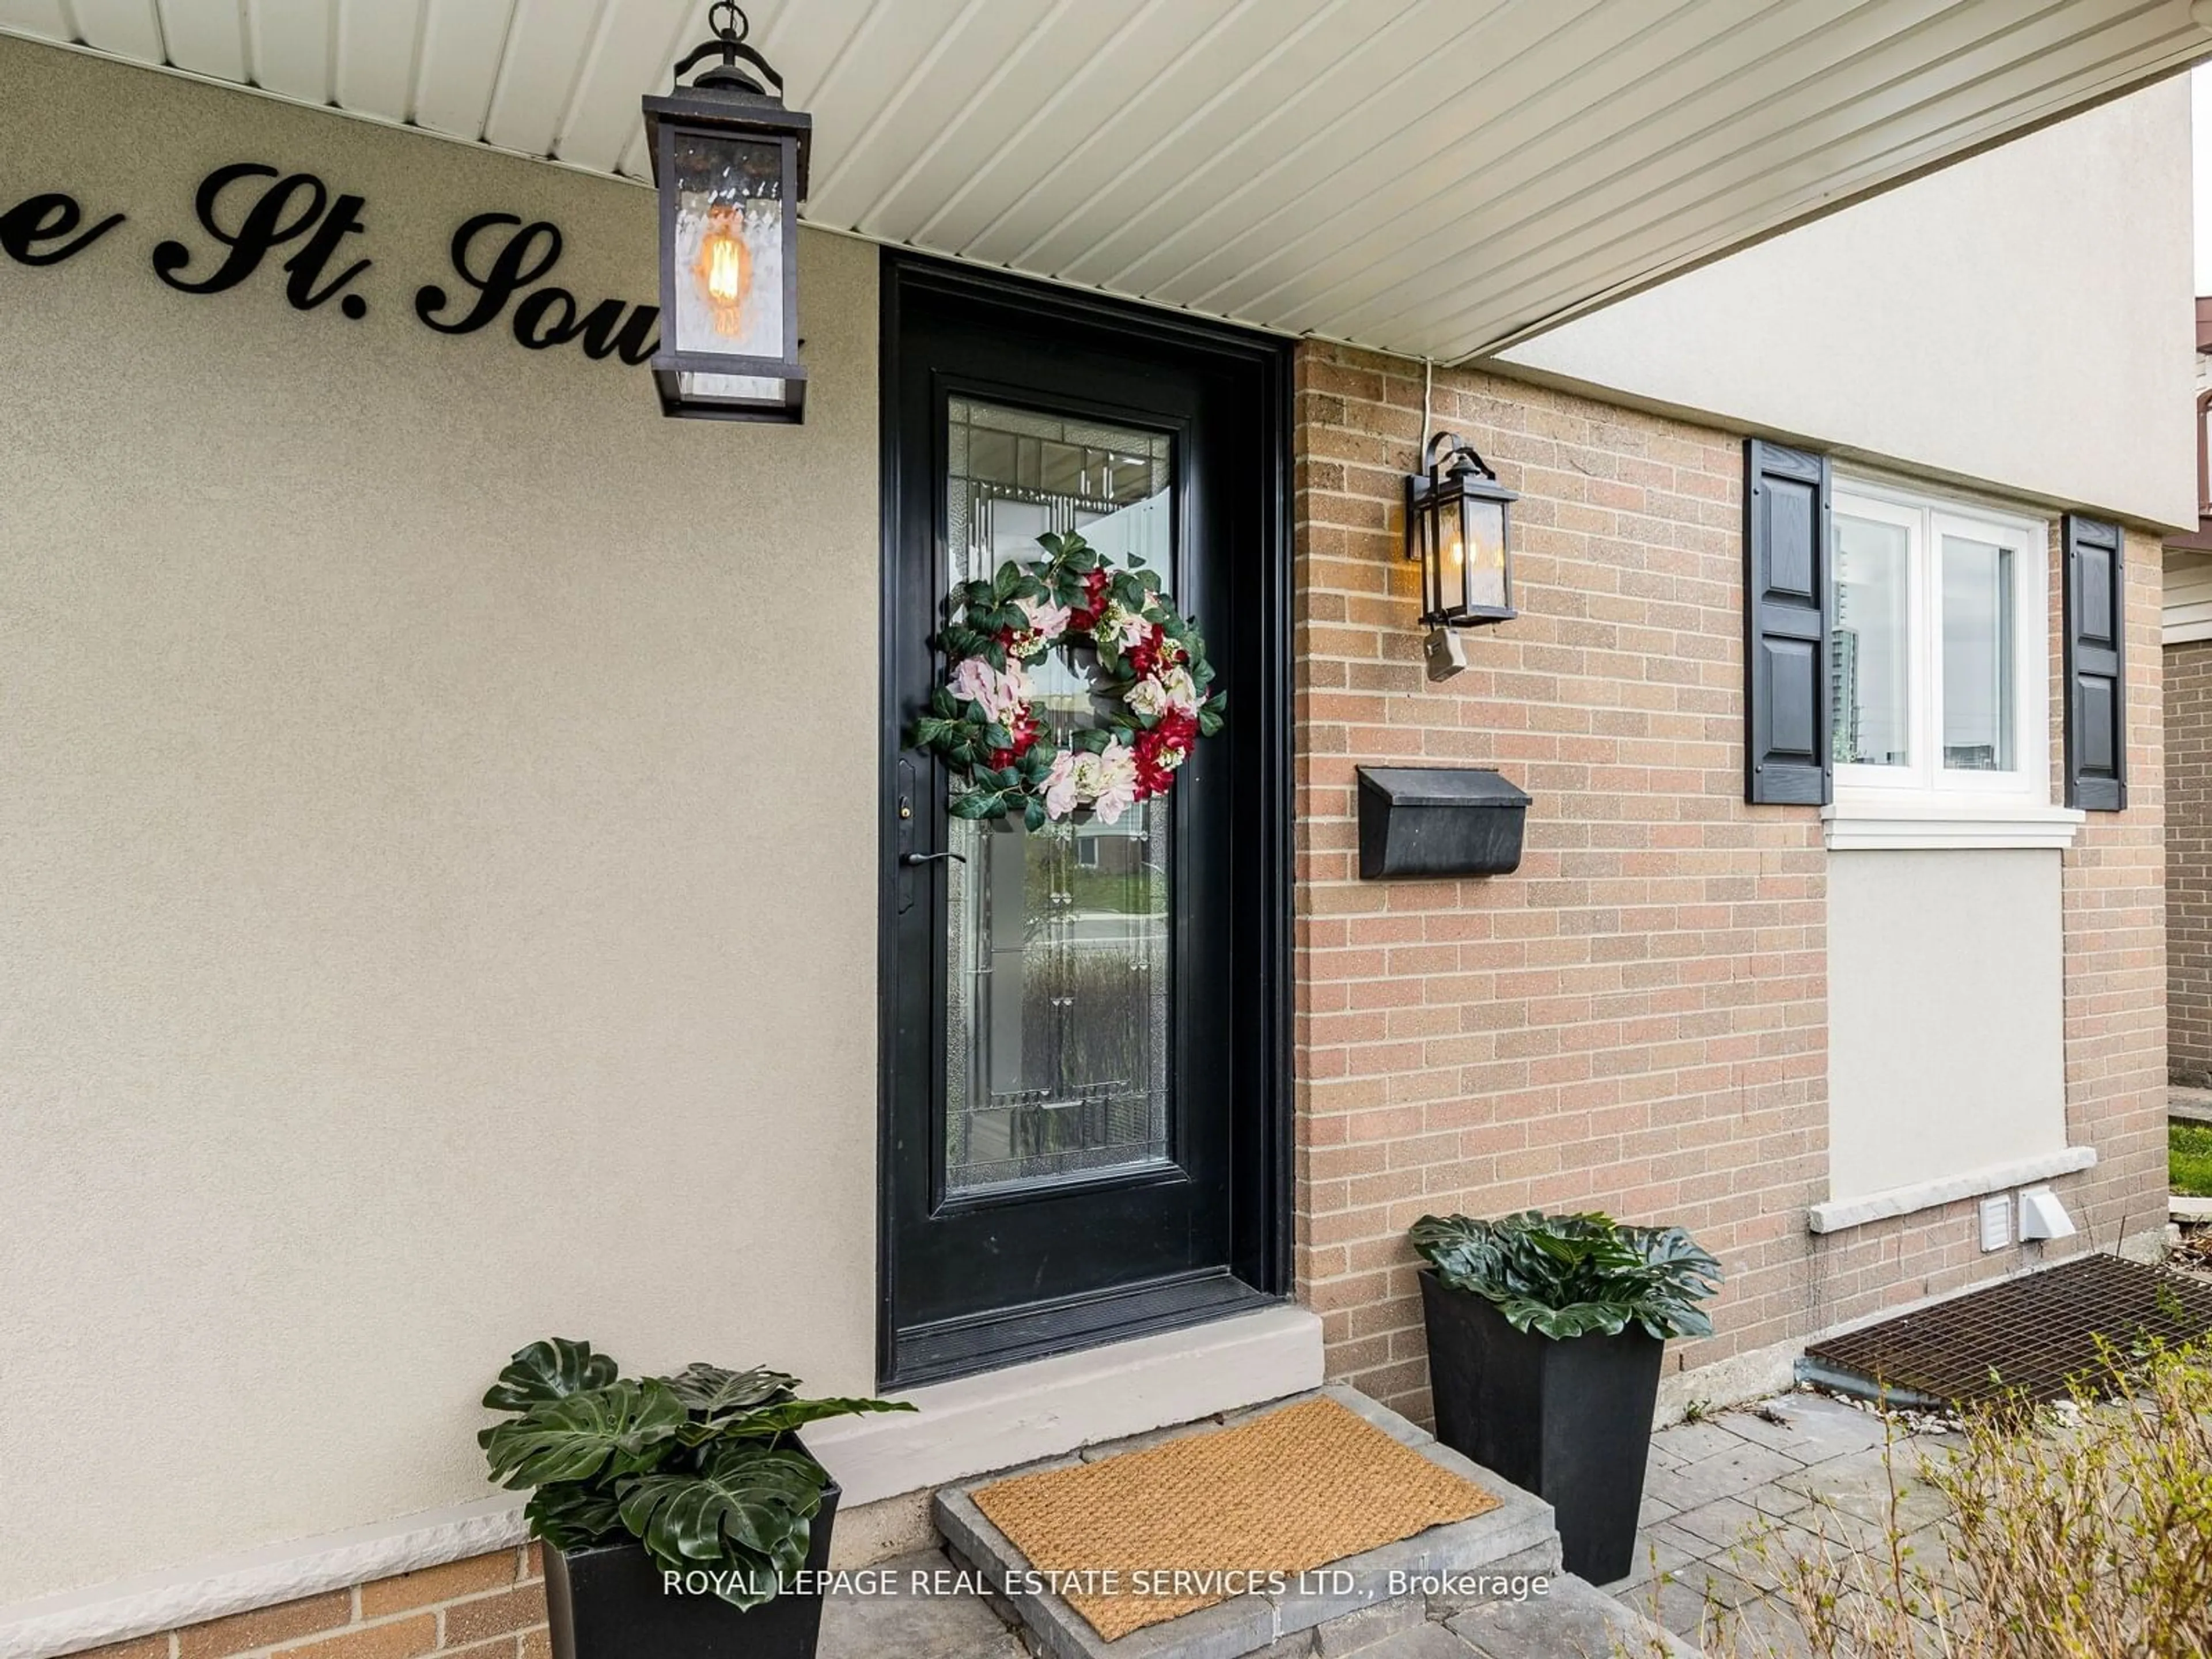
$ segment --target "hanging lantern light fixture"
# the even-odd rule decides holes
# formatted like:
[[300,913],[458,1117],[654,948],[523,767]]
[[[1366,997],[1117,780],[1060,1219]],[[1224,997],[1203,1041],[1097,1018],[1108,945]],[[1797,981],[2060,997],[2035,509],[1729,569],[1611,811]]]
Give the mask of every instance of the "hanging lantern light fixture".
[[1498,623],[1514,618],[1510,564],[1510,507],[1518,495],[1498,483],[1497,476],[1472,447],[1454,433],[1439,432],[1430,441],[1423,459],[1426,471],[1406,477],[1406,555],[1423,568],[1423,623],[1432,628],[1449,629]]
[[746,40],[749,21],[732,0],[719,0],[708,13],[713,36],[675,64],[672,92],[643,99],[643,113],[659,204],[662,337],[652,367],[665,415],[791,422],[803,421],[805,372],[797,356],[797,211],[806,195],[811,117],[784,108],[781,77]]

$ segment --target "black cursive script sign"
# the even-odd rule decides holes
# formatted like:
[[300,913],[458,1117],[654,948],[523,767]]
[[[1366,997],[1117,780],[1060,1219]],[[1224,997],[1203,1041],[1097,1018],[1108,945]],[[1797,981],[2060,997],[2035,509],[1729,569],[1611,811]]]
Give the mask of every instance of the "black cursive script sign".
[[73,256],[124,222],[124,214],[112,215],[80,235],[75,234],[83,220],[82,209],[74,198],[60,193],[35,194],[0,213],[0,251],[18,262],[33,267],[56,264]]
[[[358,322],[370,309],[362,279],[375,262],[368,257],[352,258],[348,239],[367,233],[363,196],[333,192],[319,176],[238,161],[213,170],[198,184],[193,203],[198,228],[216,247],[204,258],[181,239],[162,239],[151,251],[150,266],[160,281],[180,294],[210,296],[239,287],[281,251],[286,300],[297,311],[313,312],[336,299],[338,314]],[[454,232],[449,252],[454,276],[470,298],[463,309],[438,283],[424,283],[415,291],[413,311],[422,325],[445,335],[473,334],[507,315],[514,339],[532,351],[574,343],[589,358],[643,365],[656,351],[659,308],[609,298],[587,306],[574,291],[546,281],[562,256],[563,234],[550,222],[489,211],[470,217]],[[85,210],[73,195],[51,191],[32,195],[0,211],[0,253],[27,267],[53,266],[74,258],[126,221],[119,211],[87,226]]]
[[[517,294],[550,273],[561,257],[563,239],[559,229],[544,221],[526,224],[514,215],[485,212],[465,221],[453,238],[450,257],[454,270],[477,295],[467,313],[449,321],[438,315],[449,306],[446,289],[430,283],[417,289],[415,313],[427,326],[449,335],[473,332],[496,319]],[[616,354],[631,366],[647,362],[656,349],[657,307],[630,306],[609,298],[580,316],[580,304],[570,290],[550,285],[530,292],[515,307],[511,327],[514,338],[527,349],[540,349],[578,341],[586,356],[599,360]],[[479,263],[473,252],[479,240],[498,245]]]

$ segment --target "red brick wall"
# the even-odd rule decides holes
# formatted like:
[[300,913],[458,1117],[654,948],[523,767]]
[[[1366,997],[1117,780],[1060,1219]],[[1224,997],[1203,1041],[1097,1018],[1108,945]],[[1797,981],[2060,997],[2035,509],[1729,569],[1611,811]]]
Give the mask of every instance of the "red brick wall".
[[2171,646],[2163,649],[2166,767],[2167,781],[2166,884],[2169,1071],[2173,1082],[2197,1087],[2212,1085],[2212,640]]
[[[1416,570],[1401,559],[1401,491],[1422,433],[1421,365],[1313,342],[1297,358],[1296,539],[1297,1256],[1300,1291],[1323,1315],[1331,1373],[1419,1416],[1428,1409],[1419,1310],[1406,1228],[1425,1212],[1593,1207],[1689,1226],[1729,1267],[1712,1341],[1675,1346],[1669,1366],[1701,1365],[2017,1265],[2014,1255],[1980,1255],[1966,1204],[1820,1238],[1807,1232],[1806,1210],[1826,1194],[1826,858],[1815,809],[1751,807],[1742,800],[1741,437],[1488,376],[1438,370],[1434,422],[1468,436],[1523,498],[1516,509],[1516,622],[1467,635],[1470,668],[1443,684],[1423,678]],[[2080,1133],[2125,1115],[2115,1166],[2094,1173],[2100,1222],[2142,1194],[2138,1128],[2164,1009],[2142,964],[2157,958],[2157,730],[2145,715],[2131,812],[2092,824],[2067,860],[2069,1086]],[[1522,869],[1492,880],[1363,884],[1356,877],[1355,766],[1390,762],[1496,764],[1534,795]],[[2155,649],[2133,657],[2150,702],[2156,704]]]
[[538,1546],[498,1552],[94,1650],[84,1659],[550,1659],[544,1592]]
[[[2163,1230],[2166,1215],[2167,975],[2165,760],[2162,647],[2162,549],[2157,538],[2130,532],[2126,547],[2127,811],[2090,813],[2063,860],[2064,975],[2069,1144],[2094,1144],[2101,1159],[2096,1168],[2058,1186],[2091,1243],[2109,1249],[2123,1237]],[[2061,799],[2063,665],[2055,642],[2052,653],[2054,799]],[[2054,640],[2059,620],[2058,582],[2052,583]]]

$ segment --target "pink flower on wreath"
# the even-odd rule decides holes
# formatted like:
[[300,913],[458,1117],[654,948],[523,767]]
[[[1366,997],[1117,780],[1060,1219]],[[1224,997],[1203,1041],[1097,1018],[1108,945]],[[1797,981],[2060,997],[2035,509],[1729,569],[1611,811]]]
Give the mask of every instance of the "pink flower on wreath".
[[963,659],[954,670],[949,687],[960,698],[980,704],[989,720],[1004,723],[1025,710],[1033,696],[1033,687],[1018,662],[1010,661],[1004,673],[992,669],[988,662],[979,656]]
[[1066,749],[1056,753],[1043,783],[1043,802],[1048,818],[1056,820],[1066,817],[1079,806],[1091,805],[1102,823],[1112,824],[1140,797],[1136,755],[1116,737],[1100,752]]
[[1139,613],[1127,610],[1116,603],[1109,603],[1095,627],[1094,636],[1109,636],[1115,638],[1119,648],[1125,651],[1151,643],[1155,627]]
[[1138,799],[1139,782],[1136,759],[1132,750],[1117,738],[1110,741],[1103,751],[1091,758],[1097,763],[1093,805],[1101,823],[1111,825]]
[[1066,817],[1078,804],[1078,792],[1074,772],[1080,751],[1064,748],[1055,753],[1051,767],[1043,781],[1043,805],[1048,819],[1056,821]]
[[1067,630],[1074,611],[1069,607],[1058,605],[1048,599],[1041,600],[1024,597],[1016,602],[1029,620],[1030,630],[1044,643],[1048,645],[1060,638]]
[[1154,676],[1139,679],[1126,693],[1126,702],[1132,711],[1146,720],[1156,720],[1170,708],[1170,695],[1161,678]]
[[1167,704],[1180,712],[1195,714],[1204,701],[1188,669],[1181,666],[1171,666],[1159,672],[1156,677]]

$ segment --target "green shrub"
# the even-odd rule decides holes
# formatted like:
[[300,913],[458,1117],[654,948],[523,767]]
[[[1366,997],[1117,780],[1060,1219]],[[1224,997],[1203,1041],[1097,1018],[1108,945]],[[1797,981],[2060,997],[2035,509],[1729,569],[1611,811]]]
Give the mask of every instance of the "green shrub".
[[1894,1437],[1886,1453],[1890,1498],[1883,1515],[1856,1518],[1819,1506],[1738,1548],[1753,1559],[1743,1573],[1776,1583],[1784,1618],[1780,1632],[1753,1633],[1738,1614],[1711,1606],[1701,1640],[1711,1659],[1761,1659],[1807,1651],[1820,1659],[2201,1659],[2212,1650],[2212,1355],[2203,1348],[2106,1353],[2102,1365],[2053,1408],[2008,1401],[1966,1413],[1961,1443],[1917,1456],[1918,1481],[1942,1499],[1942,1515],[1931,1525],[1907,1516]]

